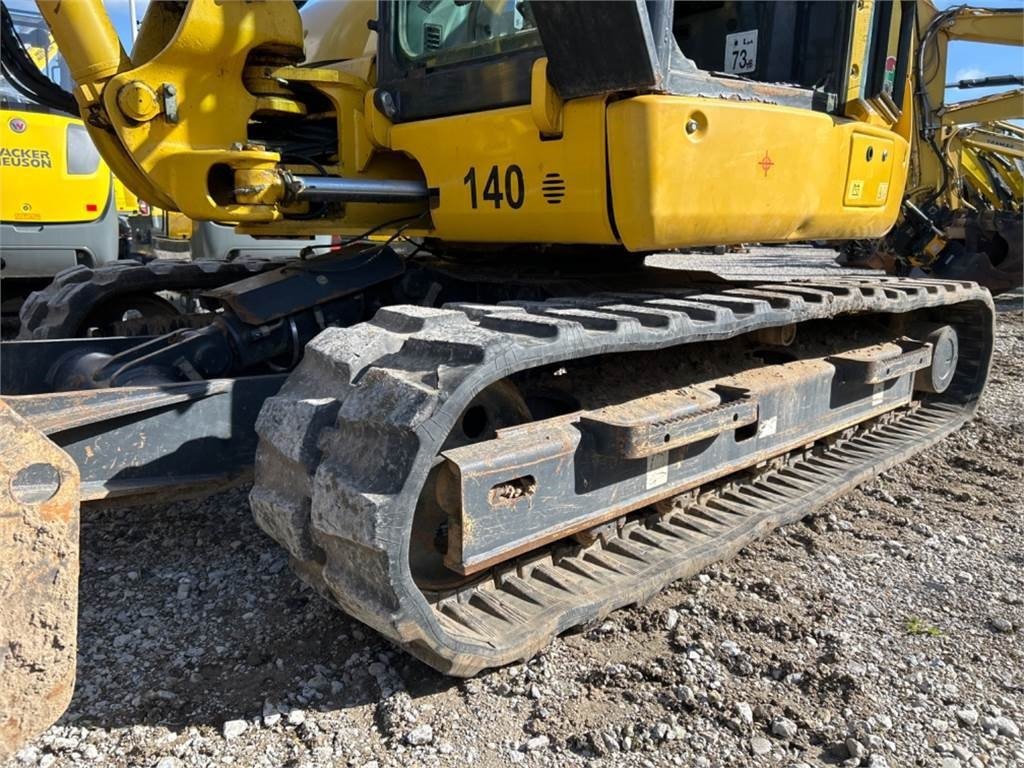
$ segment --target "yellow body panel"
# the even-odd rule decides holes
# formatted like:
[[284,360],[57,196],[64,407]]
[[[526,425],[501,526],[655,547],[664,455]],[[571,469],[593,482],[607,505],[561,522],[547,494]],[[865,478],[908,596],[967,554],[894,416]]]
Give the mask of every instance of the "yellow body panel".
[[[429,217],[409,230],[453,242],[621,244],[634,251],[731,242],[880,237],[896,220],[907,173],[908,145],[862,93],[874,3],[858,4],[850,46],[852,63],[844,96],[850,120],[823,113],[756,102],[680,96],[596,97],[554,103],[538,90],[543,80],[535,69],[533,104],[391,125],[373,99],[375,70],[365,53],[373,37],[362,29],[370,8],[363,4],[326,7],[309,44],[315,60],[342,52],[357,59],[320,67],[289,66],[302,56],[303,30],[293,4],[272,2],[230,3],[202,0],[151,8],[130,61],[112,38],[98,1],[84,2],[68,15],[57,0],[39,2],[58,39],[72,42],[90,30],[106,41],[100,50],[68,58],[81,105],[104,113],[113,129],[97,139],[127,183],[154,204],[183,211],[193,218],[240,222],[247,231],[265,235],[358,231],[420,211],[418,205],[347,204],[318,219],[300,218],[307,208],[286,198],[277,155],[247,142],[247,122],[253,114],[303,115],[302,120],[337,120],[338,156],[323,165],[325,173],[346,177],[424,179],[433,193]],[[910,128],[909,102],[895,127],[905,134]],[[857,159],[877,143],[876,161]]]
[[874,7],[874,0],[865,0],[858,4],[854,17],[852,34],[850,42],[850,68],[847,79],[845,114],[865,120],[870,120],[875,116],[863,97],[864,69],[866,63],[871,31],[871,19]]
[[167,210],[164,214],[164,235],[169,238],[183,240],[187,240],[191,238],[193,229],[193,222],[182,213]]
[[[612,103],[608,108],[608,149],[612,200],[616,225],[624,245],[632,251],[720,243],[882,236],[894,222],[899,211],[907,164],[907,143],[893,132],[854,121],[839,121],[825,114],[777,106],[673,96],[644,96]],[[895,170],[883,199],[872,205],[846,205],[844,201],[850,179],[848,172],[854,138],[891,143],[894,149],[889,161]],[[692,120],[697,127],[692,134],[684,128]]]
[[847,206],[860,207],[877,207],[885,204],[888,197],[894,163],[895,143],[893,139],[858,132],[851,136],[849,167],[843,204]]
[[[391,148],[410,154],[422,167],[428,186],[439,190],[439,204],[430,212],[436,232],[446,240],[481,242],[552,242],[608,245],[617,242],[607,212],[605,144],[605,103],[602,97],[566,102],[563,112],[563,131],[560,139],[543,140],[528,105],[395,125],[390,130]],[[486,195],[493,168],[497,170],[490,197]],[[519,176],[521,172],[523,198],[519,201]],[[476,208],[473,204],[473,183],[476,187]],[[467,180],[472,170],[476,180]]]
[[136,215],[140,214],[138,197],[119,180],[115,176],[113,183],[114,196],[116,207],[119,213],[129,215]]
[[68,130],[84,130],[80,121],[61,115],[53,115],[32,111],[0,110],[0,220],[5,222],[58,223],[85,222],[99,219],[106,207],[110,191],[111,175],[107,166],[97,158],[94,166],[87,158],[85,165],[89,173],[72,173],[68,164]]

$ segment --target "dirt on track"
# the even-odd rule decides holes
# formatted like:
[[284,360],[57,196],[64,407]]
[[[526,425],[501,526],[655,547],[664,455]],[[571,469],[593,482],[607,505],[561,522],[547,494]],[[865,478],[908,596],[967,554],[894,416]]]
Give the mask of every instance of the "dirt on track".
[[283,552],[254,526],[243,489],[168,505],[83,511],[79,670],[75,698],[61,721],[19,753],[13,765],[66,766],[450,766],[561,765],[688,766],[1024,766],[1024,469],[1024,317],[1019,296],[1000,301],[996,361],[979,418],[945,442],[692,580],[669,587],[648,604],[615,613],[600,625],[558,639],[534,661],[462,681],[446,678],[395,649],[315,596],[290,573]]

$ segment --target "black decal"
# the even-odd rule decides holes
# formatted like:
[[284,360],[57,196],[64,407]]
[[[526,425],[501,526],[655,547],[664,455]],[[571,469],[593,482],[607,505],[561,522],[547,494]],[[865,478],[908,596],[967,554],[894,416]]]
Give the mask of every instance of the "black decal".
[[505,185],[505,195],[509,206],[514,209],[518,209],[523,205],[525,194],[525,185],[522,171],[518,165],[513,164],[506,169],[504,181]]

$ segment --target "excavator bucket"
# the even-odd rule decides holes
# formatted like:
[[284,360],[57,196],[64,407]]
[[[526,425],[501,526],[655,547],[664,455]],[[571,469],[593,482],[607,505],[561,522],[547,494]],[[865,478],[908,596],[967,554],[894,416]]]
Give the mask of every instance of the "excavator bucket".
[[77,598],[79,565],[79,471],[68,455],[0,400],[0,762],[10,757],[18,747],[57,720],[69,704],[74,686],[76,665]]
[[[931,267],[932,274],[943,279],[973,281],[985,287],[994,295],[1019,287],[1024,279],[1024,233],[1021,229],[1021,216],[988,211],[981,214],[976,221],[968,223],[966,244],[952,242]],[[990,250],[999,253],[999,258],[991,257],[985,243],[992,243]]]
[[953,256],[945,263],[936,263],[931,273],[943,279],[971,281],[988,288],[992,294],[996,295],[1020,286],[1022,282],[1022,271],[1019,259],[1006,259],[997,266],[993,264],[988,254],[979,251],[975,252],[964,251]]

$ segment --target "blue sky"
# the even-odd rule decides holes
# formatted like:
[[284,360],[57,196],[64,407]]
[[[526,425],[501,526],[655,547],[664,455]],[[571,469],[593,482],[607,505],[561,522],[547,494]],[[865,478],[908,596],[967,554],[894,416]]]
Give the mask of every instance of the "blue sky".
[[[970,79],[991,75],[1024,73],[1024,47],[958,42],[950,47],[949,80]],[[128,0],[106,0],[105,4],[126,48],[130,47],[130,28]],[[1001,91],[1007,88],[956,90],[947,92],[947,100],[956,101]],[[1021,8],[1022,0],[979,0],[976,5],[997,8]],[[33,0],[8,0],[11,7],[35,8]],[[138,13],[140,20],[150,0],[137,0]],[[944,9],[956,4],[951,0],[938,0],[937,6]],[[1024,25],[1020,34],[1024,40]]]

